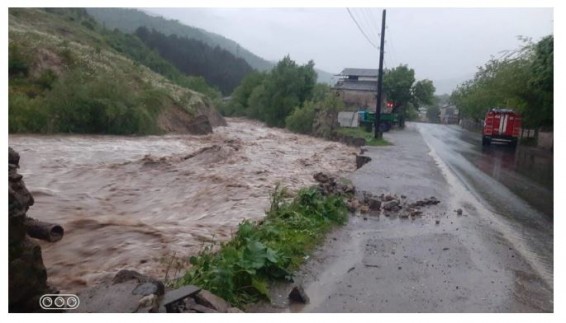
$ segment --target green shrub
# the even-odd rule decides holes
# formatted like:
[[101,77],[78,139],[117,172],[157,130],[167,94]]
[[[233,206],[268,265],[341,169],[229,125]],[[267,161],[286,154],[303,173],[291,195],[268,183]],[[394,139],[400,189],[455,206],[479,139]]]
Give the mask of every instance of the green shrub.
[[91,76],[77,70],[69,73],[53,85],[53,89],[46,95],[45,100],[46,107],[53,122],[53,132],[82,133],[123,134],[146,134],[158,132],[155,120],[165,100],[165,95],[161,92],[150,88],[134,91],[128,83],[128,79],[122,75],[115,75],[110,73]]
[[29,73],[29,69],[31,62],[31,57],[23,52],[19,45],[13,43],[9,44],[9,74],[10,78],[20,76],[26,77]]
[[24,94],[18,93],[10,92],[9,97],[8,115],[9,125],[9,132],[34,133],[42,133],[48,131],[48,114],[45,108],[41,97],[31,98]]
[[315,112],[314,103],[310,101],[306,101],[302,107],[296,107],[292,114],[287,117],[285,121],[286,128],[294,132],[304,134],[312,134],[312,128],[315,116]]
[[36,81],[36,82],[42,89],[46,90],[50,90],[57,79],[57,75],[50,69],[45,69],[41,74]]
[[271,207],[261,225],[244,220],[239,226],[237,233],[231,241],[223,244],[218,252],[213,252],[213,246],[208,246],[196,256],[190,258],[191,267],[182,279],[181,284],[194,284],[211,291],[237,306],[256,301],[262,298],[268,298],[268,281],[290,279],[293,271],[304,261],[305,257],[324,236],[333,225],[344,224],[347,220],[347,211],[342,198],[335,196],[322,196],[316,188],[304,189],[298,192],[295,198],[290,201],[285,200],[286,190],[277,188],[272,196]]

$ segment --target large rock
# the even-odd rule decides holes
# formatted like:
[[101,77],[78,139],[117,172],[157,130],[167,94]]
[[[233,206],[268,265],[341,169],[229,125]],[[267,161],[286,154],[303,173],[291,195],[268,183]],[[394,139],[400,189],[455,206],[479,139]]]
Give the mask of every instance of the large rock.
[[18,153],[9,147],[8,201],[9,207],[8,215],[9,219],[9,291],[9,312],[32,312],[41,311],[39,304],[39,298],[44,294],[58,292],[47,285],[47,272],[42,260],[41,247],[26,234],[25,222],[27,209],[34,204],[34,200],[24,183],[21,175],[17,173],[20,157]]
[[196,303],[207,307],[213,309],[218,312],[225,313],[231,307],[230,304],[223,299],[206,290],[202,290],[193,296],[196,301]]
[[78,295],[80,302],[80,306],[73,312],[86,313],[133,313],[138,311],[140,307],[140,300],[145,296],[136,295],[131,292],[140,284],[133,280],[132,280],[114,284],[100,284],[82,291]]
[[111,282],[105,282],[84,290],[79,293],[80,305],[74,312],[93,313],[110,313],[157,312],[164,295],[164,286],[162,282],[151,277],[143,275],[133,270],[120,270]]

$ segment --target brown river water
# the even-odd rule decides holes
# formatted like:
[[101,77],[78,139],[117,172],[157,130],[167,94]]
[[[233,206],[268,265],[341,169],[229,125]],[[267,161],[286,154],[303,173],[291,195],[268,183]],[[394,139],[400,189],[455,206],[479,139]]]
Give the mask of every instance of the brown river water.
[[29,217],[61,224],[65,230],[64,239],[56,243],[42,243],[43,255],[50,283],[65,292],[74,292],[113,276],[120,269],[133,269],[160,279],[178,276],[186,266],[184,259],[197,253],[207,243],[229,240],[243,219],[261,220],[269,206],[270,194],[278,182],[292,190],[314,184],[312,174],[321,171],[344,176],[354,171],[356,149],[342,144],[295,134],[279,129],[266,127],[261,123],[239,119],[228,119],[228,127],[214,128],[214,134],[204,136],[176,135],[132,137],[59,135],[55,136],[9,135],[9,145],[21,154],[20,172],[36,203],[28,212]]

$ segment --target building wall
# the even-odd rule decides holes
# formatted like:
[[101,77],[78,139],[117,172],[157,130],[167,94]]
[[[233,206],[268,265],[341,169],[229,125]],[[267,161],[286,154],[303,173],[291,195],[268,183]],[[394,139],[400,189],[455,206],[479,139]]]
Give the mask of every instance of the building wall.
[[363,91],[342,90],[338,90],[339,96],[343,101],[347,107],[353,106],[357,108],[366,108],[370,110],[375,110],[376,105],[377,101],[375,92]]

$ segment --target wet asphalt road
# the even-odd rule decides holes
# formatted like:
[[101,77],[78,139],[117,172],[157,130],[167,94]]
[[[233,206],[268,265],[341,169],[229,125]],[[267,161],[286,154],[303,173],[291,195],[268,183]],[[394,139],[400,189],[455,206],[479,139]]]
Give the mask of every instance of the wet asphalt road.
[[[473,134],[451,126],[423,124],[408,124],[407,129],[385,134],[394,146],[370,148],[366,154],[373,160],[354,173],[352,179],[359,192],[404,194],[409,202],[432,196],[442,200],[440,204],[423,208],[423,216],[411,219],[380,215],[354,215],[346,226],[331,233],[325,244],[314,253],[297,276],[311,299],[307,306],[292,306],[287,310],[305,312],[553,312],[553,237],[552,210],[524,198],[520,190],[526,190],[552,204],[552,183],[545,182],[544,175],[537,175],[537,182],[522,173],[516,161],[510,161],[512,152],[496,147],[482,150],[481,143]],[[459,208],[463,210],[462,216],[453,211]]]

